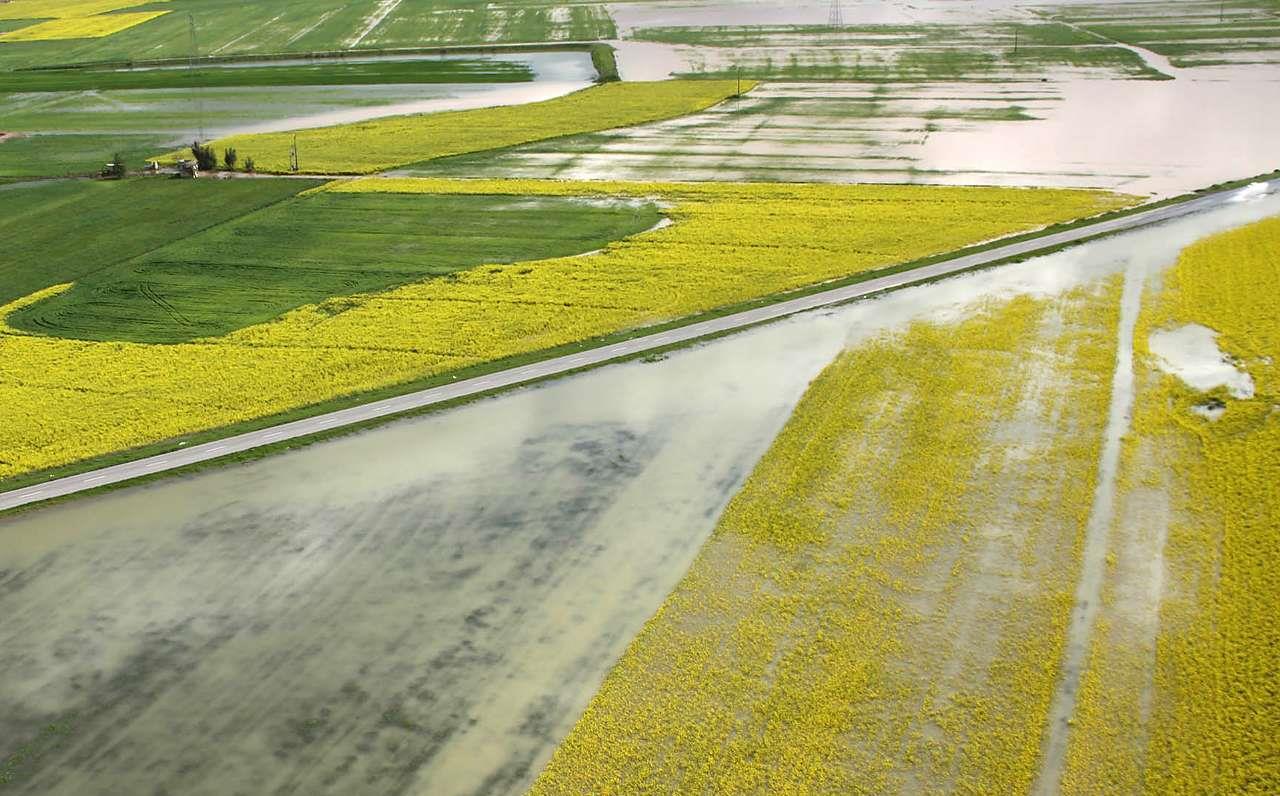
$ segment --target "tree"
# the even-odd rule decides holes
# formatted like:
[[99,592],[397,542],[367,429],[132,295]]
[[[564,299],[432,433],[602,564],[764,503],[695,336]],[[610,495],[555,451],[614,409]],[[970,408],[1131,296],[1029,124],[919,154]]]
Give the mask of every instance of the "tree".
[[215,152],[212,147],[206,145],[202,146],[199,142],[192,142],[191,151],[199,169],[206,171],[211,171],[216,169],[217,165],[217,157]]
[[251,173],[255,171],[255,160],[251,157],[246,157],[244,161],[244,171]]
[[236,149],[231,148],[224,149],[223,159],[226,169],[234,172],[238,158]]
[[104,176],[117,179],[126,176],[126,169],[124,161],[119,152],[113,154],[112,159],[108,166],[104,171]]

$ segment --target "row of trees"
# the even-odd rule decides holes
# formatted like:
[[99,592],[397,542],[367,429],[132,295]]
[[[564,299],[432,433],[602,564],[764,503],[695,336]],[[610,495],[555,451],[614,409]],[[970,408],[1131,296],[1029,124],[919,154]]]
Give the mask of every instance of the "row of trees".
[[[206,171],[216,170],[218,166],[218,157],[212,146],[202,145],[198,142],[192,142],[191,151],[199,169]],[[223,154],[222,161],[226,170],[234,171],[239,163],[239,157],[236,148],[225,148]],[[252,172],[256,169],[253,158],[246,157],[243,163],[243,167],[246,172]]]

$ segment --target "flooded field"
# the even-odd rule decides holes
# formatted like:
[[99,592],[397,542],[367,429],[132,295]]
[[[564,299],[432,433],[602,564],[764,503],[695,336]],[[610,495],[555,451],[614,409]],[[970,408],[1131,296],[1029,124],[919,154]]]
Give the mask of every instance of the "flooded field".
[[[620,74],[627,80],[658,80],[680,75],[758,78],[766,81],[743,98],[683,119],[520,147],[500,153],[433,163],[412,173],[578,179],[815,181],[1099,187],[1162,197],[1270,170],[1276,166],[1268,125],[1242,122],[1280,102],[1280,68],[1257,49],[1213,51],[1212,22],[1234,36],[1274,28],[1266,14],[1248,3],[1219,12],[1204,3],[1183,3],[1176,12],[1144,3],[1118,4],[1115,14],[1090,4],[1025,5],[1008,2],[957,3],[926,0],[912,3],[844,2],[836,25],[827,2],[639,2],[610,4]],[[1184,56],[1186,36],[1195,36],[1196,57]],[[1122,27],[1127,15],[1138,15],[1141,30]]]
[[685,570],[724,506],[774,436],[813,376],[838,352],[917,318],[959,319],[977,302],[1018,295],[1049,296],[1124,270],[1166,266],[1186,242],[1280,211],[1280,197],[1256,196],[1218,211],[824,313],[811,314],[680,352],[660,361],[616,366],[240,466],[77,501],[0,521],[0,772],[14,792],[351,793],[516,793],[528,784],[574,721],[613,662]]
[[0,755],[20,792],[57,793],[160,791],[213,794],[279,792],[518,792],[572,722],[606,669],[684,570],[723,505],[782,423],[808,381],[841,345],[840,327],[821,320],[727,341],[656,363],[624,366],[225,471],[97,498],[0,523],[0,739]]
[[[483,59],[526,64],[534,74],[533,82],[507,83],[412,84],[150,89],[0,94],[0,130],[43,135],[145,135],[165,137],[174,145],[202,136],[210,138],[246,133],[311,128],[390,116],[517,104],[553,98],[590,86],[596,75],[588,52],[538,52],[507,56],[479,56]],[[426,57],[391,56],[384,58],[352,59],[343,63],[367,63],[376,61],[430,60]],[[304,64],[308,62],[295,59],[274,62],[228,65],[224,68]]]
[[1277,165],[1267,125],[1241,123],[1258,103],[1280,105],[1280,69],[1256,66],[1231,70],[1224,67],[1169,81],[1105,80],[995,84],[922,83],[917,85],[802,82],[767,82],[739,99],[678,120],[518,147],[496,155],[448,160],[419,169],[420,174],[660,180],[757,180],[1099,187],[1140,194],[1173,195],[1222,181],[1269,171]]

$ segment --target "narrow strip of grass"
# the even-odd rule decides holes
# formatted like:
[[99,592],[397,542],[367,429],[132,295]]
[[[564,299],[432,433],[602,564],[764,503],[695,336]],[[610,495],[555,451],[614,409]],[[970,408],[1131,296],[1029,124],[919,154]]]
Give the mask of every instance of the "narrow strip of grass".
[[221,67],[207,66],[200,68],[161,67],[124,70],[91,69],[0,73],[0,93],[224,87],[329,85],[375,85],[384,84],[528,82],[534,79],[533,70],[526,64],[509,61],[474,59],[424,59],[419,60],[348,63],[328,62],[310,65]]
[[[5,492],[298,420],[572,354],[673,329],[969,255],[1203,197],[1208,194],[1235,189],[1257,181],[1280,178],[1280,169],[1269,173],[1213,185],[1188,194],[1073,221],[857,275],[780,293],[655,325],[619,332],[570,344],[493,361],[389,387],[346,396],[284,412],[89,459],[0,481],[0,492]],[[229,463],[249,461],[406,418],[455,407],[489,396],[617,362],[648,358],[774,322],[770,320],[672,345],[642,351],[527,382],[360,423],[122,482],[87,491],[96,494],[161,478],[192,473]],[[1069,243],[1056,245],[913,283],[926,284],[954,276],[1049,254],[1109,234],[1104,232]],[[0,518],[86,494],[86,491],[0,512]],[[875,293],[845,303],[868,299]]]
[[590,54],[598,73],[597,82],[606,82],[618,79],[612,46],[601,42],[559,42],[553,43],[462,45],[392,48],[365,48],[300,52],[279,52],[229,55],[209,55],[196,58],[127,59],[65,63],[24,67],[13,71],[17,73],[102,70],[257,63],[280,60],[297,60],[320,61],[420,55],[433,56],[500,55],[517,55],[527,53],[566,52],[585,52]]

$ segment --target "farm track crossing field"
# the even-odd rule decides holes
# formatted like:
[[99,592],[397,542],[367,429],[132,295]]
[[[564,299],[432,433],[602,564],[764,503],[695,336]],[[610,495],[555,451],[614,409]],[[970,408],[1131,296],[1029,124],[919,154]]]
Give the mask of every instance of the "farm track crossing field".
[[[1280,257],[1280,217],[1195,243],[1147,294],[1135,337],[1137,385],[1133,424],[1122,451],[1116,519],[1111,532],[1099,620],[1077,707],[1064,780],[1066,793],[1274,793],[1280,790],[1280,739],[1280,628],[1273,597],[1280,592],[1280,408]],[[1153,350],[1152,335],[1182,328],[1189,323],[1212,330],[1225,358],[1195,363],[1203,370],[1248,374],[1232,386],[1192,387],[1170,372]]]
[[[502,196],[517,204],[533,197],[658,201],[675,224],[612,244],[590,256],[489,265],[384,291],[325,300],[226,335],[174,345],[66,340],[5,327],[0,334],[0,403],[10,409],[8,422],[0,426],[1,478],[280,413],[363,392],[411,384],[460,369],[666,321],[782,291],[940,253],[991,238],[1128,205],[1132,198],[1087,191],[866,186],[632,184],[368,179],[334,184],[335,192]],[[0,313],[7,317],[75,287],[48,280],[49,287],[11,303]]]
[[1114,359],[1120,280],[1111,278],[1051,299],[1020,298],[987,306],[956,324],[923,324],[845,352],[812,385],[796,412],[729,506],[689,572],[631,645],[535,785],[533,794],[628,792],[699,793],[796,793],[1027,792],[1036,773],[1042,727],[1056,678],[1085,523],[1089,517]]
[[108,182],[50,181],[0,193],[0,303],[6,303],[51,285],[70,282],[211,227],[282,200],[319,183],[303,180],[211,181],[188,182],[150,179]]
[[93,272],[68,291],[9,316],[10,326],[27,331],[82,339],[169,343],[222,335],[311,303],[335,315],[355,306],[337,297],[394,287],[430,277],[443,277],[483,264],[501,264],[581,254],[653,227],[661,217],[656,205],[642,200],[600,200],[588,202],[567,197],[516,198],[473,195],[421,195],[321,192],[255,212],[118,265]]
[[296,141],[300,171],[311,173],[364,174],[435,158],[507,147],[522,143],[678,117],[708,108],[735,94],[739,84],[732,81],[674,81],[609,83],[550,100],[522,105],[391,118],[355,124],[282,133],[234,136],[213,142],[215,148],[233,147],[244,154],[252,154],[262,171],[284,172],[290,170],[290,152]]

